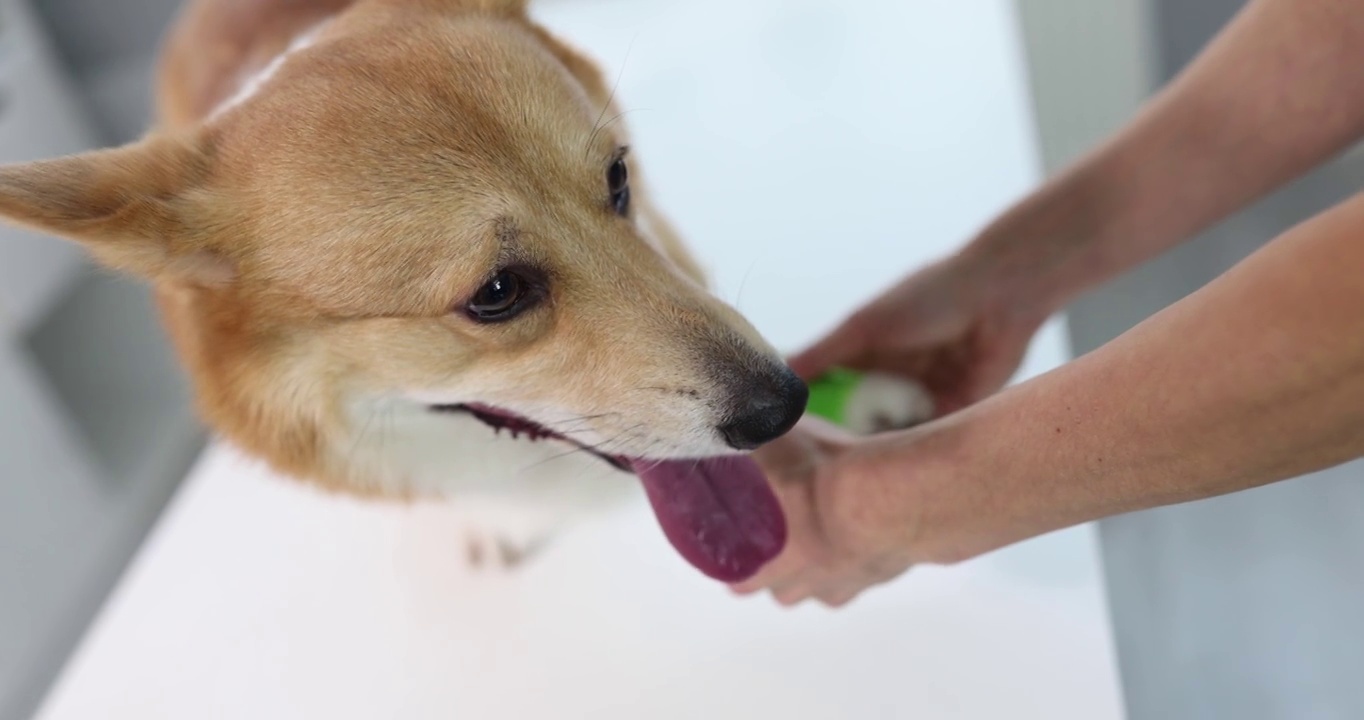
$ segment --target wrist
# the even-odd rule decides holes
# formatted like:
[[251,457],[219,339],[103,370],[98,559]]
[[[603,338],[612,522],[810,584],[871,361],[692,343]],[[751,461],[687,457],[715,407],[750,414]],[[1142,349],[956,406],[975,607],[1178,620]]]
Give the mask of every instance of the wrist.
[[855,553],[880,557],[907,567],[918,564],[954,564],[994,548],[981,546],[982,531],[990,530],[990,519],[980,517],[983,507],[979,491],[985,489],[974,481],[981,476],[972,467],[977,460],[971,449],[969,429],[962,426],[960,413],[911,430],[882,434],[859,440],[832,471],[839,481],[829,485],[837,497],[823,499],[823,505],[836,511],[832,527],[839,528],[838,544],[848,546]]
[[1102,152],[1043,185],[998,217],[957,254],[958,261],[971,268],[1002,312],[1040,324],[1084,292],[1119,273],[1140,259],[1138,250],[1131,245],[1127,218],[1136,201],[1132,183],[1125,182],[1118,152]]
[[1103,468],[1075,461],[1088,455],[1083,434],[1072,432],[1071,406],[1047,404],[1047,397],[1055,394],[1030,381],[958,412],[917,428],[857,440],[828,471],[835,482],[823,485],[833,496],[820,499],[819,505],[833,513],[825,527],[837,535],[830,540],[855,554],[880,557],[901,565],[925,564],[952,565],[1030,538],[1104,516],[1110,510],[1102,489]]
[[981,416],[977,405],[919,429],[922,435],[912,440],[914,459],[906,458],[911,470],[920,509],[916,517],[915,555],[920,563],[950,565],[965,561],[995,550],[1019,539],[1008,529],[1011,522],[1005,515],[1017,511],[1016,499],[1002,492],[1015,483],[1001,483],[1003,470],[998,462],[1000,447],[982,434],[987,431],[981,426],[990,418]]
[[1064,405],[1056,408],[1040,407],[1046,399],[1032,392],[1033,386],[1027,382],[945,418],[907,433],[901,441],[899,463],[914,491],[916,505],[914,551],[918,562],[947,565],[959,563],[1025,540],[1104,516],[1102,497],[1092,492],[1101,471],[1073,461],[1085,452],[1083,437],[1050,411],[1070,412]]

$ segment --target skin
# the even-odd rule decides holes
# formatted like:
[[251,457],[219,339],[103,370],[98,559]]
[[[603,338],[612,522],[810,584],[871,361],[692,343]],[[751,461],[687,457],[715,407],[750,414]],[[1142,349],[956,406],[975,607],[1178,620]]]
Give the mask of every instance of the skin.
[[813,599],[835,607],[921,563],[952,564],[1043,533],[1112,515],[1238,491],[1326,468],[1364,455],[1364,247],[1364,196],[1357,196],[1284,234],[1220,278],[1093,353],[999,394],[1041,322],[1079,294],[1193,235],[1336,154],[1364,133],[1364,95],[1355,88],[1364,53],[1364,6],[1332,0],[1260,0],[1249,5],[1178,79],[1106,144],[1008,211],[961,252],[902,281],[791,363],[806,378],[838,364],[897,373],[926,382],[947,416],[910,431],[859,439],[810,421],[759,454],[787,509],[792,539],[785,553],[736,592],[769,591],[783,605]]

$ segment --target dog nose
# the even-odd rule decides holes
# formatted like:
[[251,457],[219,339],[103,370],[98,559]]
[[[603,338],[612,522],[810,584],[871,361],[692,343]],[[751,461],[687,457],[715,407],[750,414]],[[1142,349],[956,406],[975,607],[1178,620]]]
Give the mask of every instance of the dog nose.
[[728,419],[718,428],[721,435],[729,446],[737,450],[751,450],[779,437],[792,428],[805,412],[809,392],[805,383],[791,371],[783,366],[775,373],[754,377],[736,389],[737,401]]

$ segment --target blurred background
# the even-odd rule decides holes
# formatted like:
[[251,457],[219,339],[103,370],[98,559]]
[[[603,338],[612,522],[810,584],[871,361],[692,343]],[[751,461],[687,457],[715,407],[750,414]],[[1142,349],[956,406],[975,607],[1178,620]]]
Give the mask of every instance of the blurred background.
[[[1300,524],[1258,522],[1267,511],[1313,518],[1359,504],[1356,469],[1346,467],[1307,487],[1300,483],[1061,532],[949,570],[921,569],[841,613],[737,601],[675,560],[642,503],[575,530],[531,567],[508,577],[461,568],[459,523],[442,506],[378,507],[311,493],[212,443],[198,425],[143,288],[92,269],[71,246],[4,228],[0,233],[0,719],[297,718],[1022,718],[1343,717],[1311,698],[1350,697],[1360,658],[1337,641],[1331,592],[1291,597],[1274,589],[1326,583],[1355,537],[1302,537]],[[1120,124],[1239,8],[1241,0],[974,0],[970,2],[795,0],[542,0],[533,13],[617,75],[638,153],[664,206],[716,278],[718,290],[781,348],[796,349],[905,271],[951,251],[1003,208]],[[147,127],[156,46],[179,0],[0,0],[0,162],[27,160],[129,141]],[[1281,230],[1359,187],[1359,164],[1352,154],[1078,304],[1042,332],[1020,377],[1035,375],[1103,342],[1192,290]],[[1277,706],[1254,691],[1272,680],[1305,704]]]

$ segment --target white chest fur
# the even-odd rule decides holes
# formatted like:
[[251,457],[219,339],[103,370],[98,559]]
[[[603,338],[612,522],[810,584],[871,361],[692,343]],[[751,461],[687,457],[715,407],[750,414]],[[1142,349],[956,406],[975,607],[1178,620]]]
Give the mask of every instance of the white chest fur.
[[472,514],[473,520],[523,543],[554,532],[585,516],[608,510],[641,493],[636,479],[589,454],[554,440],[532,441],[514,438],[507,432],[498,433],[466,414],[433,412],[424,405],[404,399],[362,400],[350,406],[348,422],[354,433],[334,449],[339,463],[365,482],[376,482],[397,493],[449,497]]

